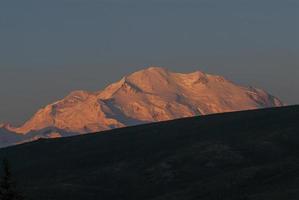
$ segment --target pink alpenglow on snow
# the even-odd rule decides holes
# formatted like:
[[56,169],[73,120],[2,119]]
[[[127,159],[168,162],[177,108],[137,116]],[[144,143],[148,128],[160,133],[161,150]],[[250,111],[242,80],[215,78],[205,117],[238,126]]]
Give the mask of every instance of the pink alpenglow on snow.
[[2,129],[6,129],[15,133],[25,135],[31,132],[36,132],[52,128],[58,129],[47,135],[52,138],[64,135],[59,130],[76,134],[95,132],[121,127],[140,124],[208,114],[227,112],[272,107],[283,106],[283,103],[277,98],[260,89],[249,87],[240,86],[220,76],[206,74],[200,71],[185,74],[172,72],[163,68],[155,67],[151,67],[124,77],[119,81],[110,85],[103,90],[95,92],[79,91],[75,91],[71,93],[63,99],[46,106],[38,111],[31,119],[19,127],[12,127],[8,125],[2,126]]

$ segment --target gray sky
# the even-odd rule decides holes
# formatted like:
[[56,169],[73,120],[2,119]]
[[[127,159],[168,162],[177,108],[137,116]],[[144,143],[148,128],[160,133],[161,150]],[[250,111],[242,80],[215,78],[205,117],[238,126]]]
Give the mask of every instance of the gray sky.
[[27,119],[39,108],[65,96],[71,91],[77,89],[98,90],[127,74],[150,65],[163,66],[171,70],[183,72],[188,72],[196,70],[222,75],[240,84],[256,86],[265,89],[285,102],[291,104],[299,103],[299,2],[294,0],[174,0],[41,0],[0,0],[0,122],[7,121],[15,123],[20,123]]

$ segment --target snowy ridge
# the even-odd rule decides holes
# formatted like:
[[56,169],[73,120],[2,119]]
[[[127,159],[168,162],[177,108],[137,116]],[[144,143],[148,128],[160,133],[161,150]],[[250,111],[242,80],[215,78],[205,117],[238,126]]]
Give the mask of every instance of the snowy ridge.
[[138,71],[128,76],[124,77],[119,81],[110,85],[103,90],[98,92],[74,91],[64,98],[39,110],[32,118],[19,127],[14,127],[2,125],[2,129],[25,136],[35,131],[36,138],[42,130],[53,128],[57,129],[50,135],[40,134],[47,137],[60,137],[66,135],[56,130],[61,130],[66,133],[79,134],[95,132],[121,127],[151,122],[161,121],[193,116],[224,112],[254,109],[281,106],[284,104],[277,98],[260,89],[249,87],[239,86],[220,76],[206,74],[200,71],[186,74],[172,72],[163,68],[157,67],[151,67],[146,69]]

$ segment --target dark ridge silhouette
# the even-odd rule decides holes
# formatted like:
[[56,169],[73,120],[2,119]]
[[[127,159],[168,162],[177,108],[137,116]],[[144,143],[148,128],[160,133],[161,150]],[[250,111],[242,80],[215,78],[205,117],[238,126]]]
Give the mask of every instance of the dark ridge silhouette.
[[92,200],[96,199],[113,200],[167,200],[171,199],[180,200],[266,200],[299,199],[299,106],[283,107],[212,115],[188,118],[112,130],[99,133],[56,139],[44,139],[0,150],[0,159],[6,157],[10,159],[15,175],[26,196],[33,200],[49,199],[60,200],[70,199],[75,200]]

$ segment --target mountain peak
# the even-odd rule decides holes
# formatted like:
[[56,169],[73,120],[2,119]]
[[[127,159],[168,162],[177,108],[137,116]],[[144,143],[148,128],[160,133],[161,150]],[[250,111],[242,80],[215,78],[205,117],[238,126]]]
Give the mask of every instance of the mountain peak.
[[153,72],[166,72],[169,70],[163,67],[157,66],[150,66],[140,71]]
[[[101,91],[95,92],[90,92],[82,90],[77,90],[72,92],[63,99],[42,108],[28,121],[23,126],[16,128],[9,128],[15,132],[25,134],[34,131],[41,131],[49,127],[54,127],[60,130],[73,133],[80,133],[93,132],[142,123],[169,120],[179,118],[223,112],[254,109],[268,107],[282,106],[284,104],[280,100],[259,89],[254,89],[237,85],[227,80],[221,76],[207,74],[201,71],[197,71],[189,73],[183,73],[173,72],[161,67],[152,66],[136,72],[124,77],[116,83],[111,84]],[[2,125],[2,127],[10,127],[8,126]]]
[[169,72],[166,68],[160,67],[152,66],[147,68],[146,68],[135,72],[127,76],[127,78],[133,77],[138,78],[143,78],[143,76],[155,76],[159,75],[162,76],[160,75],[166,76]]

